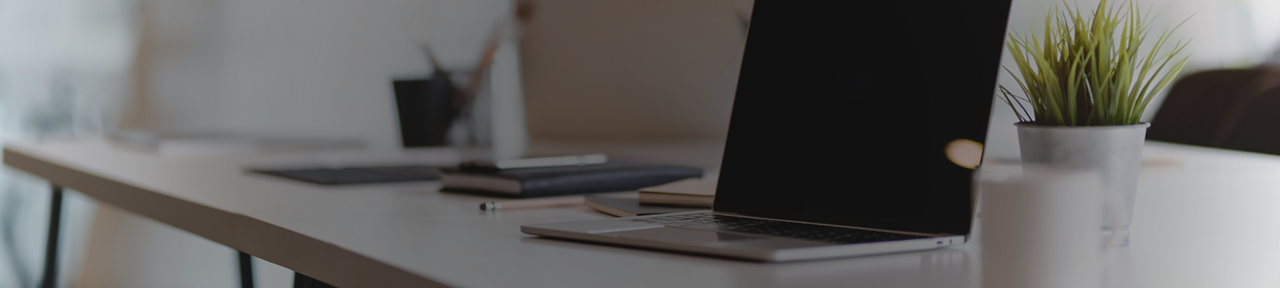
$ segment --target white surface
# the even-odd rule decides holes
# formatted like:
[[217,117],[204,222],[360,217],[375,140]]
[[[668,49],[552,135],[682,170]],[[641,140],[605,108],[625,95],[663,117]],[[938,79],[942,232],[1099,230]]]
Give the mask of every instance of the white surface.
[[[379,284],[362,276],[407,273],[455,286],[480,287],[849,287],[980,287],[980,236],[958,248],[827,261],[775,264],[763,264],[537,238],[518,233],[521,224],[603,218],[583,206],[485,213],[475,205],[490,198],[436,192],[436,183],[323,187],[242,173],[242,165],[305,160],[316,154],[247,155],[235,157],[163,157],[114,149],[102,144],[47,143],[9,145],[5,148],[85,172],[42,176],[65,179],[95,175],[154,192],[115,188],[107,184],[76,189],[89,195],[161,221],[298,271],[331,271],[311,276],[345,287],[373,287]],[[1132,271],[1114,278],[1126,278],[1145,287],[1274,287],[1280,284],[1280,251],[1268,244],[1280,240],[1280,209],[1272,209],[1280,200],[1280,157],[1156,144],[1148,144],[1150,150],[1182,149],[1180,165],[1144,167],[1133,226],[1131,246],[1115,256],[1132,266],[1111,267],[1113,271]],[[329,244],[400,269],[384,269],[322,248]],[[152,205],[159,195],[185,200],[169,206]],[[193,203],[213,210],[170,208]],[[119,202],[127,197],[141,202]]]

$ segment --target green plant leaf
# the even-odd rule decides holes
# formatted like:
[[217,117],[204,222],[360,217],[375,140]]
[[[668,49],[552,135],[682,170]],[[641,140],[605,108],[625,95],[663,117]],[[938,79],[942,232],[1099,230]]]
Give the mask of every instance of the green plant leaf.
[[1092,13],[1083,13],[1078,5],[1074,7],[1064,1],[1065,9],[1059,9],[1056,5],[1047,11],[1044,20],[1044,33],[1023,35],[1011,31],[1006,47],[1013,57],[1017,71],[1004,66],[1005,71],[1015,78],[1024,96],[1017,96],[1001,85],[999,92],[1003,99],[1019,117],[1019,121],[1045,125],[1064,126],[1137,124],[1146,108],[1155,96],[1172,81],[1185,65],[1189,56],[1170,64],[1186,47],[1189,42],[1179,41],[1170,49],[1165,49],[1174,31],[1186,23],[1187,19],[1175,26],[1162,32],[1151,46],[1143,46],[1150,28],[1137,4],[1129,1],[1113,6],[1102,0]]

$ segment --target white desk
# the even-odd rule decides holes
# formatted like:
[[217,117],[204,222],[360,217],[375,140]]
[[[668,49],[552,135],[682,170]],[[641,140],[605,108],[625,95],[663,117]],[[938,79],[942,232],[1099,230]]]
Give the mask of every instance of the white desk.
[[[5,163],[112,205],[182,229],[340,287],[428,287],[433,286],[500,287],[980,287],[980,236],[958,248],[816,262],[764,264],[538,238],[518,232],[522,224],[605,217],[582,206],[484,213],[475,204],[491,198],[437,192],[437,183],[321,187],[243,172],[244,165],[314,162],[335,157],[313,154],[165,157],[114,148],[103,143],[49,143],[11,143],[5,147]],[[1179,151],[1179,165],[1144,167],[1132,231],[1132,244],[1122,256],[1129,263],[1118,269],[1145,287],[1275,287],[1280,284],[1280,248],[1274,247],[1280,236],[1280,157],[1153,143],[1148,151]],[[668,155],[657,161],[716,164],[720,147],[713,145],[653,145],[629,147],[588,147],[603,152],[633,156]],[[543,150],[558,152],[592,152],[560,147]]]

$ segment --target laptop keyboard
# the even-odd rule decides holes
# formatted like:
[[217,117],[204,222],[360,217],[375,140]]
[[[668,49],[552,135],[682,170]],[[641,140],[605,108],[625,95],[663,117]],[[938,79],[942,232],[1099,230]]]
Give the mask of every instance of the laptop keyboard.
[[800,239],[841,244],[876,242],[923,238],[922,236],[880,232],[856,229],[777,221],[717,215],[710,213],[699,213],[630,219],[624,221],[657,224],[678,227],[690,227],[714,225],[720,230]]
[[282,169],[278,170],[253,170],[254,172],[302,181],[325,185],[339,185],[423,181],[438,180],[441,173],[438,167],[412,165],[414,166],[361,167],[331,168]]

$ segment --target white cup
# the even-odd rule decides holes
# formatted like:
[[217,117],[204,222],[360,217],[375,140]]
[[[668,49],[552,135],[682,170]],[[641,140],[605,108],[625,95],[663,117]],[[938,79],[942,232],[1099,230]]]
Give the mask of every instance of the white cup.
[[1101,174],[1090,170],[1032,167],[1023,169],[1022,174],[986,175],[979,176],[982,255],[984,287],[993,288],[1033,287],[1044,288],[1064,287],[1077,288],[1101,286],[1105,255],[1108,249],[1099,226],[1102,221],[1103,209],[1117,207],[1105,197]]

